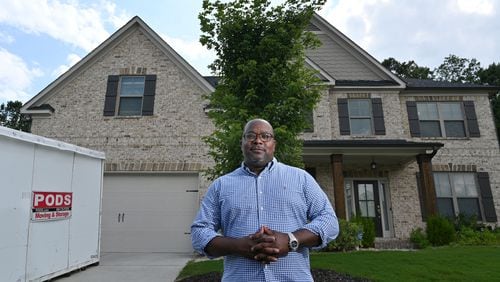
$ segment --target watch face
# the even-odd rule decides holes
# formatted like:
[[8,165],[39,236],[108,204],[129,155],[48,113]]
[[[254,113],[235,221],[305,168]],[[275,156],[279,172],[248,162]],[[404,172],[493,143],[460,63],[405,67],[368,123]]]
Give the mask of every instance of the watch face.
[[292,241],[291,243],[290,241],[291,248],[297,248],[298,246],[298,242],[296,241]]

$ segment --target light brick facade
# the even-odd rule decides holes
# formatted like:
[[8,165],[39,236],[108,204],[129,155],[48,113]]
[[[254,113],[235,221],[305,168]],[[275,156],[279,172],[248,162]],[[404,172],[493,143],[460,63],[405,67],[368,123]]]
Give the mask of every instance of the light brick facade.
[[[55,110],[51,114],[33,115],[32,133],[41,135],[101,151],[106,153],[105,172],[157,173],[162,172],[194,172],[200,175],[200,197],[206,190],[208,184],[201,171],[214,164],[202,139],[213,131],[213,126],[203,109],[208,103],[202,96],[208,93],[201,76],[166,47],[142,21],[137,22],[120,31],[50,87],[25,105],[25,112],[47,103]],[[336,79],[359,81],[376,80],[393,82],[389,85],[367,87],[363,85],[341,86],[333,85],[323,93],[321,100],[314,111],[314,131],[302,134],[304,139],[310,141],[365,141],[396,140],[429,143],[436,142],[444,144],[432,159],[432,171],[475,172],[488,172],[496,213],[500,216],[500,152],[487,91],[461,89],[451,92],[429,90],[407,91],[403,82],[391,74],[364,52],[319,18],[315,16],[314,23],[322,32],[315,31],[325,44],[318,50],[309,52],[308,57]],[[420,171],[416,156],[411,157],[400,153],[400,160],[379,161],[377,169],[370,169],[368,165],[375,156],[382,158],[379,152],[372,151],[362,155],[353,154],[357,159],[345,159],[343,171],[347,202],[349,189],[355,181],[376,181],[384,190],[384,224],[387,228],[383,237],[408,238],[412,229],[424,226],[416,174]],[[406,101],[474,101],[481,137],[449,138],[411,137]],[[108,75],[157,75],[153,115],[128,117],[108,116],[103,115]],[[354,99],[359,98],[370,99],[381,98],[386,134],[365,136],[340,135],[338,98]],[[305,159],[306,167],[315,169],[316,178],[334,204],[336,192],[332,169],[331,152],[326,150],[317,158]]]

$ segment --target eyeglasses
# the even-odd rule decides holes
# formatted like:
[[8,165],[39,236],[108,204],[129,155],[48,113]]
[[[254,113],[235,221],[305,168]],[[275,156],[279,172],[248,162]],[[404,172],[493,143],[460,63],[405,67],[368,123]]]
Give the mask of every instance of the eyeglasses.
[[253,132],[248,132],[243,135],[244,139],[248,142],[252,142],[255,141],[260,135],[260,139],[264,142],[267,142],[273,139],[273,134],[265,132],[263,133],[258,134]]

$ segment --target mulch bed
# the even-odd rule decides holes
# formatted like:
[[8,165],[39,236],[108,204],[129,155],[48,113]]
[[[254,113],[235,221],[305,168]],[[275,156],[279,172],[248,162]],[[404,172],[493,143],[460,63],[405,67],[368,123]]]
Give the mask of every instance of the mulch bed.
[[[311,271],[315,282],[332,282],[336,281],[355,282],[367,282],[371,280],[361,278],[356,278],[348,275],[342,274],[336,272],[331,270],[319,269],[312,269]],[[177,281],[180,282],[217,282],[221,281],[222,274],[217,272],[211,272],[206,274],[195,276],[190,277]]]

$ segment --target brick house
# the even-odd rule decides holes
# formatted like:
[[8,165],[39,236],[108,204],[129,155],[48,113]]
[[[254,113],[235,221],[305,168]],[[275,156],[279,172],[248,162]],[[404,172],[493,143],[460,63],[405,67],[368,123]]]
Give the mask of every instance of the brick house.
[[[357,214],[370,217],[376,222],[377,238],[407,239],[412,229],[425,226],[425,216],[438,212],[445,215],[476,214],[481,222],[496,225],[500,211],[500,152],[488,96],[500,91],[499,87],[401,79],[390,72],[371,56],[319,16],[315,15],[308,29],[317,34],[323,43],[321,47],[307,52],[307,65],[319,71],[318,75],[328,86],[314,112],[312,128],[303,134],[304,141],[303,156],[306,168],[316,178],[331,200],[339,217],[348,219]],[[202,96],[214,92],[214,77],[203,77],[138,17],[134,17],[104,42],[24,105],[22,111],[33,116],[32,133],[106,152],[102,212],[102,250],[110,252],[190,252],[189,226],[198,208],[199,200],[209,184],[201,172],[213,163],[201,138],[212,131],[213,127],[204,110],[208,103]]]

